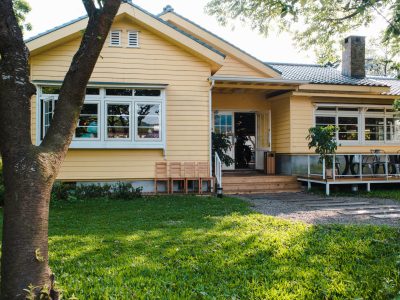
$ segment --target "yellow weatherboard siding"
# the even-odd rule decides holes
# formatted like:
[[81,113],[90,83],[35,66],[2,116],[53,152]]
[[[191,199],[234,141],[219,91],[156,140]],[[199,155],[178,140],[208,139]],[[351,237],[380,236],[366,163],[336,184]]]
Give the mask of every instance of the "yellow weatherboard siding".
[[266,101],[264,93],[252,93],[248,91],[240,94],[229,94],[213,93],[213,110],[241,111],[249,111],[253,112],[269,110],[270,104]]
[[[206,31],[172,12],[161,15],[161,18],[180,28],[194,36],[208,43],[217,49],[228,55],[223,66],[228,68],[228,70],[233,68],[237,70],[239,64],[241,65],[240,69],[247,69],[246,75],[239,73],[241,74],[230,73],[229,75],[257,76],[260,77],[281,77],[279,73],[267,66],[263,63],[232,45],[222,40],[216,36]],[[257,73],[260,75],[253,75]]]
[[[308,143],[305,138],[308,133],[308,129],[314,125],[314,104],[318,103],[353,104],[374,104],[391,105],[393,100],[355,99],[346,99],[334,98],[330,99],[322,98],[313,98],[305,96],[292,96],[290,100],[290,130],[291,134],[290,139],[290,152],[284,152],[287,153],[313,153],[313,149],[309,150],[307,145]],[[363,145],[343,145],[338,148],[338,153],[369,153],[371,149],[379,148],[387,152],[397,152],[400,148],[398,145],[383,144],[376,142],[378,143],[374,143]]]
[[[123,19],[113,24],[112,29],[122,29],[122,47],[110,47],[107,40],[96,65],[90,81],[159,84],[168,84],[166,91],[166,122],[167,126],[166,157],[167,161],[209,161],[209,129],[208,125],[209,111],[209,84],[207,79],[211,74],[210,65],[204,61],[131,21],[127,19]],[[108,180],[154,178],[154,163],[164,159],[162,150],[86,150],[70,149],[58,178],[64,180]],[[62,80],[67,71],[72,58],[80,43],[80,39],[76,39],[31,57],[31,80]],[[128,30],[139,30],[139,48],[126,48]],[[32,109],[33,118],[36,110]]]
[[232,76],[253,77],[267,77],[262,73],[248,66],[231,56],[227,56],[223,65],[217,72],[215,75],[218,76]]
[[272,150],[278,153],[290,153],[291,137],[292,137],[290,125],[290,96],[281,96],[275,98],[271,100],[272,134]]

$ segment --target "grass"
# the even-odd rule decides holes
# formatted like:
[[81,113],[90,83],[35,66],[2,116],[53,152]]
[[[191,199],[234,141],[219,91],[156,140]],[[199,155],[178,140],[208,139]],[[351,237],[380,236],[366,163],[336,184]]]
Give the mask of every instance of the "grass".
[[223,199],[189,196],[176,197],[154,197],[131,201],[103,200],[57,204],[52,207],[50,219],[50,264],[57,277],[58,286],[63,290],[64,300],[73,296],[79,299],[394,299],[400,289],[400,232],[398,228],[363,226],[311,226],[262,215],[251,211],[246,203],[238,199],[228,198]]

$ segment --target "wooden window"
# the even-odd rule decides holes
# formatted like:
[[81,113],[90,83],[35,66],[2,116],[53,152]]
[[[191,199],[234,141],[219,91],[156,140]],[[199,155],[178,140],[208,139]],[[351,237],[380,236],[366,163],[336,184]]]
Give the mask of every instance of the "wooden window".
[[135,48],[139,47],[139,32],[135,31],[128,31],[128,45],[129,47],[133,47]]
[[121,46],[121,31],[119,30],[114,30],[110,32],[110,46]]

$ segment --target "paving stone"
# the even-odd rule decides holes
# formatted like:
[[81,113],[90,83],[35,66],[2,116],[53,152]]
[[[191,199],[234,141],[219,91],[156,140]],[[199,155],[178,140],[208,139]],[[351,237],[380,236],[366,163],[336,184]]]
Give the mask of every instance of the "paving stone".
[[374,209],[370,210],[366,209],[360,209],[362,210],[348,211],[339,211],[338,213],[345,215],[358,215],[375,214],[379,214],[396,213],[400,213],[400,209]]
[[371,204],[368,202],[343,202],[339,203],[331,203],[313,204],[306,204],[307,207],[325,207],[329,208],[331,206],[343,206],[345,207],[350,206],[350,207],[354,205],[361,205],[365,204],[366,205]]

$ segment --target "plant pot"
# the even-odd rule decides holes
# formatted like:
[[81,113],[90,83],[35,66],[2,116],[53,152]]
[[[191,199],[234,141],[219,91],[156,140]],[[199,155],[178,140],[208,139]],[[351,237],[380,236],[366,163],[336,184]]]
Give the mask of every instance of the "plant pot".
[[325,171],[325,177],[328,178],[333,178],[333,169],[328,169],[328,167]]

